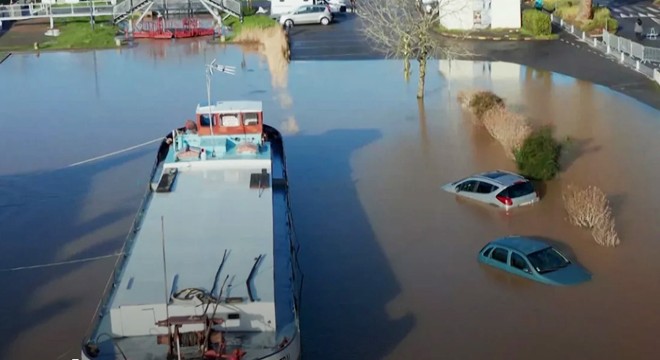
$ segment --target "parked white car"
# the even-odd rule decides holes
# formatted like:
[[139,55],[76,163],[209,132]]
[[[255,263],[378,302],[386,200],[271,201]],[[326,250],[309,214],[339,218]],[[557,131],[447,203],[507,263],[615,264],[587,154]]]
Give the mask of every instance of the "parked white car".
[[291,11],[282,15],[279,19],[280,24],[286,26],[291,26],[301,24],[310,24],[319,23],[323,25],[328,25],[333,19],[332,13],[328,5],[304,5],[298,7]]

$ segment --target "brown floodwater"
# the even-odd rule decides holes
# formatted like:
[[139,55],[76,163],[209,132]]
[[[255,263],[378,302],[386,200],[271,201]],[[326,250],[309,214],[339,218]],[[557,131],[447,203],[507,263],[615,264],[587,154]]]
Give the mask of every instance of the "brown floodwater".
[[[254,53],[193,42],[143,43],[133,49],[13,56],[0,66],[3,93],[0,102],[0,121],[5,133],[0,160],[0,265],[0,338],[0,359],[75,359],[115,258],[65,265],[10,271],[6,269],[113,254],[120,248],[141,199],[156,145],[77,166],[70,164],[157,138],[193,115],[195,105],[205,99],[203,64],[215,57],[223,64],[238,66],[237,76],[215,75],[213,97],[263,100],[268,123],[287,130],[286,146],[297,235],[302,244],[301,261],[305,275],[301,324],[304,359],[557,359],[654,359],[660,316],[656,310],[660,300],[659,188],[653,185],[660,180],[660,112],[622,95],[582,81],[513,64],[458,61],[430,63],[425,104],[415,101],[416,83],[405,84],[397,61],[294,62],[289,66],[285,88],[274,86],[267,62]],[[530,117],[534,124],[553,124],[558,137],[571,137],[559,178],[543,185],[543,201],[532,207],[509,214],[458,199],[440,190],[440,185],[478,171],[499,168],[515,170],[502,148],[464,114],[455,99],[460,89],[489,88],[505,97],[510,107]],[[476,253],[490,239],[509,234],[538,235],[564,249],[594,274],[591,282],[575,287],[552,287],[517,278],[477,264]],[[560,199],[561,188],[569,183],[599,186],[610,195],[622,244],[616,248],[598,247],[587,232],[568,225]]]

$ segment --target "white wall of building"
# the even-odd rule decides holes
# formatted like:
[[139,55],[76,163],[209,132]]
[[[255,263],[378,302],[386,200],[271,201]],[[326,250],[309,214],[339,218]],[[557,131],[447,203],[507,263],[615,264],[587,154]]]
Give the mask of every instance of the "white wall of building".
[[500,28],[519,29],[521,26],[521,5],[520,0],[495,0],[492,2],[491,13],[491,28]]
[[521,27],[521,4],[520,0],[439,0],[440,16],[439,22],[444,28],[455,30],[469,30],[491,28],[508,28],[517,29]]

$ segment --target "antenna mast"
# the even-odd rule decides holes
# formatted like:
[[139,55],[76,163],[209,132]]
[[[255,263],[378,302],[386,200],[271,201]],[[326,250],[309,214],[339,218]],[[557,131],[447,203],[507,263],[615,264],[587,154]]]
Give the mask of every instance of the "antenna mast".
[[169,311],[168,304],[169,306],[168,285],[166,267],[165,243],[164,226],[164,218],[165,217],[161,216],[162,250],[163,262],[164,284],[165,303],[166,317],[166,323],[168,330],[168,339],[171,339],[172,336],[169,315]]
[[211,135],[213,135],[213,120],[211,110],[211,79],[214,70],[232,75],[235,75],[235,67],[231,66],[220,65],[216,63],[216,59],[213,59],[210,64],[207,65],[206,78],[207,89],[207,93],[208,115],[210,123]]

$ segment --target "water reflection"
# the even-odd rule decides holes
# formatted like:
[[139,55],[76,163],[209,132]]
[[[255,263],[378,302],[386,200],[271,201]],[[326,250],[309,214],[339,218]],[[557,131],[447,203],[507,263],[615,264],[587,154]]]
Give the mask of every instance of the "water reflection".
[[[560,357],[570,351],[577,358],[647,358],[655,349],[654,329],[660,326],[660,317],[654,316],[660,290],[654,274],[660,272],[657,215],[660,189],[647,185],[658,179],[660,126],[657,111],[606,89],[559,75],[539,73],[514,64],[474,62],[439,62],[439,73],[429,71],[428,89],[436,89],[420,105],[404,82],[398,61],[325,62],[293,62],[286,70],[286,87],[275,86],[269,65],[258,53],[198,42],[144,43],[130,49],[77,53],[43,53],[40,57],[15,55],[0,66],[0,77],[14,90],[3,95],[2,125],[7,135],[0,157],[0,260],[9,267],[110,253],[119,248],[138,205],[155,148],[65,170],[66,165],[158,137],[186,120],[205,97],[203,64],[212,58],[244,69],[233,76],[215,77],[213,93],[219,98],[263,100],[267,122],[285,129],[292,197],[305,280],[302,320],[305,359],[321,359],[437,358],[453,358]],[[543,200],[535,206],[509,215],[448,196],[438,186],[475,172],[496,168],[515,169],[496,142],[464,116],[454,98],[458,91],[472,88],[492,89],[536,124],[554,124],[558,136],[574,138],[559,179],[545,184]],[[113,261],[102,261],[69,267],[0,273],[0,285],[7,296],[0,300],[0,359],[76,358],[79,344]],[[568,248],[596,275],[591,283],[572,289],[558,289],[531,283],[477,265],[474,254],[491,238],[512,233],[539,235]],[[611,195],[623,245],[616,249],[597,248],[587,233],[567,225],[558,193],[567,182],[598,185]],[[88,88],[93,77],[99,92]]]

